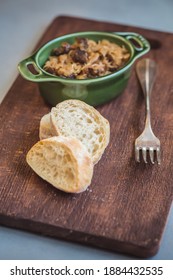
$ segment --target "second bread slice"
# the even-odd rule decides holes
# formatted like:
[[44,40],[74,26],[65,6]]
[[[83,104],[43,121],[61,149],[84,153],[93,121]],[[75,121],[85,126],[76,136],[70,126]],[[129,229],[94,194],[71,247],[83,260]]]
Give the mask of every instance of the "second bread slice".
[[60,103],[55,107],[52,108],[50,116],[50,119],[53,130],[56,131],[56,135],[62,135],[67,137],[72,136],[80,140],[86,147],[91,157],[94,164],[98,162],[102,155],[109,142],[110,133],[110,129],[109,122],[93,107],[81,101],[77,100],[67,100]]

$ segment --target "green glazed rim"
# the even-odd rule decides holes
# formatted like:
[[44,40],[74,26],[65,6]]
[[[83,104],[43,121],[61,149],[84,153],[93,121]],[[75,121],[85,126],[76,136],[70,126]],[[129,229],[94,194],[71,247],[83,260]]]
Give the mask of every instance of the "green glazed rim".
[[[136,59],[147,53],[150,49],[150,45],[148,41],[141,35],[137,33],[131,32],[106,32],[89,31],[85,32],[80,32],[68,34],[54,39],[50,41],[37,50],[34,54],[27,58],[21,61],[18,65],[18,69],[22,76],[26,79],[35,82],[59,82],[67,84],[89,84],[95,82],[104,81],[110,78],[114,78],[120,75],[130,68]],[[54,45],[59,42],[71,40],[76,37],[81,37],[79,36],[87,37],[91,36],[94,40],[94,37],[101,37],[109,40],[113,40],[117,39],[116,43],[120,43],[125,45],[128,49],[130,53],[130,58],[126,64],[119,70],[113,73],[103,76],[95,78],[77,80],[73,80],[68,78],[64,78],[53,75],[45,71],[40,64],[39,61],[40,56],[44,54],[48,50],[52,50]],[[32,65],[34,67],[38,74],[34,74],[29,70],[28,65]],[[137,44],[135,46],[134,42]]]

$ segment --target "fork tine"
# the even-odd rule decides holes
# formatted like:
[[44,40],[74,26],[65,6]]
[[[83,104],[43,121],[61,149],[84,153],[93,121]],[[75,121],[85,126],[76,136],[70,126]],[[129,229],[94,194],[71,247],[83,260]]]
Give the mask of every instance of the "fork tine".
[[135,158],[137,162],[140,162],[140,152],[139,147],[135,147]]
[[160,166],[161,163],[161,155],[160,148],[158,146],[156,150],[157,161]]
[[151,146],[149,149],[149,151],[150,159],[152,164],[154,164],[154,150]]
[[142,151],[143,159],[146,164],[147,162],[147,152],[146,154],[147,149],[144,147],[143,146]]

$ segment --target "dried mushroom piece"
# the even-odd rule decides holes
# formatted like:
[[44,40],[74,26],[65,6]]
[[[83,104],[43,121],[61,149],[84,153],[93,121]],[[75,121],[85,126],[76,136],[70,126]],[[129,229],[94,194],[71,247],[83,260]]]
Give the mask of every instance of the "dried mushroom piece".
[[81,64],[87,63],[88,57],[88,56],[87,52],[78,48],[77,49],[72,51],[70,54],[71,57],[74,62],[79,62]]
[[61,44],[61,46],[52,50],[52,55],[58,56],[63,54],[67,54],[70,50],[71,49],[71,45],[69,43],[65,42]]
[[54,49],[51,55],[44,65],[44,69],[51,74],[59,76],[64,78],[77,79],[82,79],[93,78],[103,76],[109,74],[118,70],[126,63],[130,56],[129,52],[124,46],[120,46],[114,43],[104,39],[100,41],[96,42],[87,38],[77,37],[72,45],[64,41],[59,47]]
[[88,39],[86,38],[81,37],[77,37],[75,41],[76,41],[76,44],[80,47],[78,48],[86,50],[88,47]]

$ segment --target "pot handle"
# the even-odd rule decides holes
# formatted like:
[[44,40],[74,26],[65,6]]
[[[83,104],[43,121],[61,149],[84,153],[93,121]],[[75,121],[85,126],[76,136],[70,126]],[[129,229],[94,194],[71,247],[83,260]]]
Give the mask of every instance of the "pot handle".
[[[21,61],[18,65],[18,69],[21,75],[26,79],[30,81],[36,82],[40,82],[45,81],[46,78],[50,78],[49,79],[51,78],[45,75],[38,67],[35,61],[35,58],[33,54],[32,56],[25,59]],[[31,71],[28,66],[31,64],[37,73],[35,74],[32,72]]]
[[141,35],[137,33],[131,32],[116,32],[116,34],[121,36],[128,40],[134,49],[135,53],[134,52],[133,60],[135,60],[139,57],[147,53],[150,49],[150,45],[148,41]]

